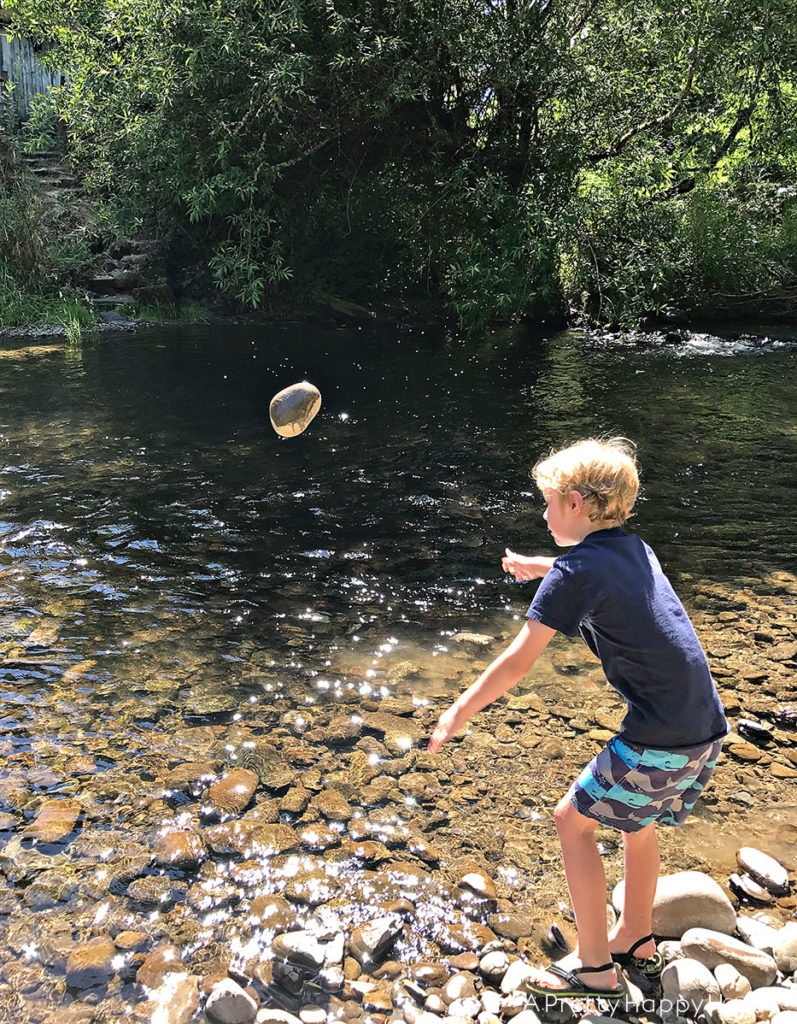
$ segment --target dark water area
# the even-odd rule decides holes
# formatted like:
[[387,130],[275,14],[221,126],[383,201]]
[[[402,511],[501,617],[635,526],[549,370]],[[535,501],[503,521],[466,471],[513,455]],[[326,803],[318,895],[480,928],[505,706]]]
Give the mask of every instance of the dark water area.
[[[604,432],[624,434],[638,442],[644,490],[631,526],[652,544],[673,579],[756,580],[796,564],[791,493],[795,467],[794,344],[695,337],[682,348],[655,348],[577,334],[496,336],[478,345],[419,334],[381,336],[360,330],[203,328],[154,330],[85,344],[81,349],[6,349],[0,364],[2,456],[0,521],[7,638],[29,636],[43,615],[58,618],[58,649],[41,682],[68,664],[97,659],[88,677],[113,680],[112,693],[124,692],[126,669],[161,671],[184,661],[198,674],[236,683],[236,663],[254,649],[271,654],[281,680],[322,695],[330,656],[361,676],[367,655],[377,660],[406,645],[440,653],[449,632],[490,629],[523,611],[534,586],[513,584],[499,569],[503,549],[554,554],[528,470],[539,455],[581,436]],[[304,377],[316,383],[325,398],[321,413],[304,436],[281,440],[268,425],[268,402],[275,390]]]
[[[551,336],[507,331],[475,344],[435,333],[240,326],[151,329],[82,343],[3,344],[0,355],[0,983],[21,958],[31,993],[20,1016],[0,985],[0,1019],[49,1021],[78,995],[66,957],[79,941],[135,932],[149,942],[174,942],[196,977],[228,960],[267,957],[275,931],[254,926],[256,901],[295,888],[296,864],[272,853],[234,865],[223,844],[210,856],[206,780],[247,759],[260,778],[254,804],[236,826],[312,829],[329,818],[323,841],[302,834],[315,884],[349,887],[323,908],[351,925],[366,920],[381,876],[354,864],[353,843],[376,838],[368,857],[402,857],[395,896],[406,896],[409,873],[469,851],[490,867],[505,903],[565,907],[551,809],[567,785],[619,719],[620,706],[583,645],[555,639],[511,701],[479,715],[467,739],[436,759],[423,750],[435,717],[517,630],[536,585],[515,583],[501,572],[502,551],[555,554],[529,472],[537,457],[586,435],[622,433],[638,443],[644,489],[630,527],[651,543],[697,622],[730,715],[754,714],[780,726],[761,752],[742,746],[717,769],[717,797],[696,810],[689,841],[664,846],[665,861],[680,867],[728,862],[753,821],[776,855],[793,842],[794,774],[795,552],[793,489],[797,456],[794,390],[795,341],[691,335],[679,346],[569,332]],[[301,437],[279,438],[268,421],[272,394],[305,377],[321,389],[323,409]],[[140,959],[117,941],[103,991],[87,988],[113,1019],[142,997],[134,982]],[[430,897],[416,916],[403,959],[463,948],[439,938],[445,900]],[[69,822],[44,846],[24,831],[53,797]],[[319,808],[330,783],[356,805],[351,820]],[[203,852],[183,863],[162,852],[189,830]],[[38,964],[38,942],[49,929],[59,940]],[[604,837],[602,853],[621,860],[618,843]],[[315,907],[320,902],[294,890],[290,900]],[[360,719],[385,708],[390,721]]]

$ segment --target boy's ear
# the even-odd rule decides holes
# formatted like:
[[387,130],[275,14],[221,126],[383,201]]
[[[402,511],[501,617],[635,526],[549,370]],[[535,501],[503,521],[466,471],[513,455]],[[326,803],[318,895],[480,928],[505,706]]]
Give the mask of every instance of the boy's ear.
[[576,515],[580,514],[584,506],[584,496],[577,490],[574,489],[570,491],[569,499],[571,509]]

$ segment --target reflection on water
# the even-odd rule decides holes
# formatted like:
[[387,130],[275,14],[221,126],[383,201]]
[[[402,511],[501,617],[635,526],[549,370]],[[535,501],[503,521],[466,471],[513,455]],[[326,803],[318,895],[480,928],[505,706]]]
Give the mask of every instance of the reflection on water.
[[[539,454],[585,435],[609,431],[638,441],[645,489],[632,526],[651,542],[688,602],[700,608],[743,587],[747,596],[722,605],[730,623],[752,593],[774,594],[773,619],[793,588],[781,570],[795,562],[791,492],[796,451],[792,389],[794,344],[746,337],[735,344],[696,334],[681,348],[568,333],[548,338],[517,333],[474,345],[427,336],[300,328],[202,328],[145,331],[75,348],[47,345],[5,349],[0,360],[0,626],[0,753],[14,761],[0,771],[0,867],[34,909],[74,904],[139,879],[127,896],[157,914],[186,901],[208,913],[201,931],[186,930],[183,947],[212,960],[220,926],[243,958],[270,942],[275,930],[252,929],[258,913],[286,913],[259,905],[231,915],[242,885],[270,897],[294,878],[294,897],[310,906],[347,899],[349,922],[367,918],[367,881],[383,850],[409,841],[401,829],[444,797],[423,759],[400,762],[419,736],[381,726],[381,742],[362,740],[344,772],[333,748],[318,762],[306,752],[302,711],[334,704],[352,713],[402,715],[463,688],[518,628],[534,586],[514,584],[499,569],[504,548],[553,553],[528,470]],[[182,761],[197,762],[210,777],[227,763],[263,775],[278,769],[316,793],[330,777],[349,795],[400,779],[407,819],[355,815],[345,826],[349,839],[370,844],[361,864],[320,854],[338,845],[343,827],[322,826],[304,843],[320,852],[300,858],[290,850],[254,866],[244,859],[233,878],[208,861],[197,887],[153,872],[138,842],[126,850],[114,828],[131,828],[209,813],[196,805],[199,778],[158,796],[145,788]],[[517,691],[516,715],[491,733],[485,719],[473,724],[472,751],[502,745],[516,757],[495,762],[523,813],[478,840],[507,886],[531,886],[542,876],[547,855],[513,857],[568,779],[553,746],[541,776],[531,775],[517,757],[538,745],[550,711],[575,738],[592,726],[579,720],[583,705],[602,690],[608,728],[620,708],[584,646],[558,641]],[[89,785],[92,795],[82,814],[98,828],[42,863],[17,834],[48,797],[78,795]],[[302,437],[281,440],[270,428],[267,405],[274,391],[305,377],[321,388],[323,410]],[[491,806],[490,789],[476,763],[457,752],[452,763],[463,773],[452,804]],[[299,820],[296,809],[258,804],[256,828]],[[278,767],[271,748],[234,733],[239,724],[289,744]],[[425,955],[441,915],[429,894],[427,930],[415,954]],[[525,716],[539,716],[537,737],[512,732]],[[368,770],[388,755],[398,760],[395,777]],[[415,836],[414,857],[434,861]],[[719,644],[716,658],[743,656]],[[0,919],[12,904],[0,888]],[[787,630],[781,615],[772,642]]]

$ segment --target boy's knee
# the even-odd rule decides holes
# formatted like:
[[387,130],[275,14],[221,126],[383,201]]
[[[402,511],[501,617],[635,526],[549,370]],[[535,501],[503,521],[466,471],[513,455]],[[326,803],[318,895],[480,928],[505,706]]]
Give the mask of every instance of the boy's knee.
[[594,831],[597,825],[595,821],[586,817],[580,813],[572,803],[567,794],[558,803],[554,812],[554,821],[559,835],[581,833]]

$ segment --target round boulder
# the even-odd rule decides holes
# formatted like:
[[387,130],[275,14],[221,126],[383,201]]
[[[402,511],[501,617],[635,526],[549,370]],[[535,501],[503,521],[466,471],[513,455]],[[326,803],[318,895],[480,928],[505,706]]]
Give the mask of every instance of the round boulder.
[[[731,935],[736,929],[736,916],[731,902],[717,883],[708,875],[695,871],[684,871],[659,878],[653,906],[653,933],[659,937],[679,938],[690,928],[701,927]],[[622,911],[624,896],[624,879],[613,890],[612,903],[618,914]]]

